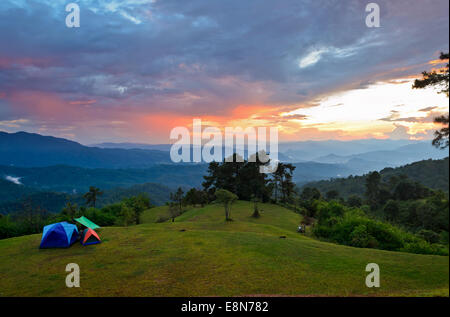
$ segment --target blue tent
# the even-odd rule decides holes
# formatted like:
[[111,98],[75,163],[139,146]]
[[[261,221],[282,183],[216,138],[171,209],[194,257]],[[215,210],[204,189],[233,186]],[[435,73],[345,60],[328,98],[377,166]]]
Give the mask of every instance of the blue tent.
[[65,222],[60,222],[45,226],[43,230],[42,239],[40,244],[40,248],[66,248],[71,246],[77,240],[78,236],[78,230],[76,226],[72,224]]

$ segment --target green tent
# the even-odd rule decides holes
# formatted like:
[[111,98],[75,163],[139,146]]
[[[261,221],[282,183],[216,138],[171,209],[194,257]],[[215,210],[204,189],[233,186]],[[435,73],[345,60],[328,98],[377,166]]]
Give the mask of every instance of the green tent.
[[82,217],[76,218],[74,220],[88,228],[95,230],[96,229],[101,227],[91,221],[87,218],[83,216]]

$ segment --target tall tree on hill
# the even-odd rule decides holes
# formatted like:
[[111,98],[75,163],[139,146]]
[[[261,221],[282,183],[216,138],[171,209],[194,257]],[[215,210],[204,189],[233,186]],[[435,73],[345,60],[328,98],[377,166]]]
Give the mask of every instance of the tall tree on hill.
[[210,197],[217,189],[224,189],[236,194],[240,199],[247,200],[251,200],[252,195],[257,196],[260,200],[266,201],[270,195],[268,192],[268,185],[267,175],[264,173],[260,173],[260,166],[268,164],[260,162],[260,153],[251,156],[250,162],[244,160],[236,154],[233,155],[232,161],[228,160],[224,160],[222,163],[212,162],[209,164],[208,171],[208,175],[204,176],[205,181],[202,183],[205,192],[209,193]]
[[69,219],[73,219],[76,215],[78,211],[78,207],[77,204],[72,204],[71,202],[67,202],[65,207],[62,210],[62,214],[63,214],[69,217]]
[[435,131],[434,136],[435,134],[435,137],[432,142],[434,146],[439,148],[444,149],[449,146],[449,115],[447,114],[446,116],[444,115],[438,117],[434,119],[434,122],[440,124],[444,125],[444,127],[439,130]]
[[140,224],[140,217],[143,211],[148,210],[151,206],[150,199],[147,195],[143,194],[139,194],[138,196],[134,196],[127,198],[125,198],[122,202],[128,206],[133,211],[133,215],[135,224]]
[[174,202],[170,202],[169,205],[168,209],[170,217],[172,220],[172,222],[174,222],[176,217],[180,215],[180,213],[177,206]]
[[233,161],[227,161],[225,160],[221,163],[215,162],[211,162],[208,167],[208,175],[204,176],[205,181],[202,184],[206,192],[211,189],[215,190],[219,188],[225,189],[232,192],[237,193],[238,189],[238,179],[241,167],[244,165],[244,162],[237,162],[238,157],[237,154],[233,154]]
[[184,196],[184,192],[180,186],[175,193],[171,193],[170,196],[171,200],[177,203],[177,204],[179,208],[180,213],[181,213],[183,201]]
[[273,174],[272,180],[274,191],[274,198],[277,203],[281,195],[281,200],[283,203],[287,203],[294,191],[295,185],[292,181],[292,174],[296,167],[291,164],[287,164],[279,162],[276,170]]
[[260,152],[254,154],[249,157],[249,161],[246,161],[244,165],[242,166],[237,179],[238,187],[238,192],[236,193],[240,199],[253,201],[255,198],[260,201],[264,202],[270,200],[270,188],[268,187],[268,183],[267,174],[260,171],[261,167],[265,166],[269,164],[269,162],[262,162],[262,158],[265,154],[264,152]]
[[135,214],[133,210],[130,206],[123,202],[120,204],[120,208],[119,215],[121,221],[121,225],[126,226],[131,225],[134,221],[135,223]]
[[195,207],[195,206],[197,203],[197,191],[195,188],[191,188],[186,194],[183,199],[186,206],[187,205],[191,205]]
[[[437,71],[434,70],[430,72],[425,71],[422,73],[423,77],[422,79],[416,79],[413,85],[413,88],[418,89],[429,87],[434,87],[440,89],[437,93],[444,93],[449,98],[449,65],[448,61],[445,67]],[[436,147],[443,149],[449,146],[449,114],[434,118],[435,123],[443,125],[444,127],[434,133],[435,137],[433,140],[432,144]],[[441,51],[440,59],[444,61],[445,60],[449,61],[449,53],[442,53]]]
[[207,201],[207,195],[205,191],[199,190],[195,188],[191,188],[186,194],[184,198],[184,200],[187,205],[191,205],[195,206],[196,205],[200,205],[203,207],[204,205]]
[[275,203],[277,203],[279,199],[280,189],[282,180],[282,176],[284,172],[284,165],[280,164],[278,164],[277,169],[273,174],[272,176],[273,192]]
[[28,199],[23,202],[22,206],[22,210],[16,215],[18,222],[22,224],[24,234],[30,234],[39,232],[43,226],[49,214],[48,211],[38,206],[36,207],[31,200]]
[[281,187],[282,197],[282,201],[285,203],[289,202],[291,199],[292,194],[294,193],[295,185],[292,180],[293,176],[293,171],[294,171],[296,167],[291,164],[278,163],[284,165],[284,173],[282,177]]
[[317,188],[313,187],[304,187],[299,197],[299,205],[304,208],[304,216],[313,217],[315,217],[317,212],[317,206],[316,202],[322,198],[320,191]]
[[86,204],[91,206],[95,208],[98,197],[99,196],[103,195],[103,192],[99,190],[101,189],[94,187],[96,186],[90,186],[89,190],[83,197],[85,198],[86,202]]
[[381,176],[378,172],[374,171],[376,172],[369,173],[366,178],[366,190],[365,194],[369,203],[370,206],[375,207],[376,207],[378,203],[378,199],[380,191]]
[[231,207],[234,202],[238,199],[238,196],[231,192],[227,190],[223,189],[220,189],[216,191],[215,195],[217,198],[217,202],[222,204],[224,206],[225,214],[225,220],[227,221],[231,221]]

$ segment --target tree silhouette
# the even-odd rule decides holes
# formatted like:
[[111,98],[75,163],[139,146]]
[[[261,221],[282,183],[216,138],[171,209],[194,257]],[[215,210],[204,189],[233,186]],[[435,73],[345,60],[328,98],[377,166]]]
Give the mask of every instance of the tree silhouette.
[[[449,96],[449,63],[447,63],[445,67],[437,71],[428,72],[426,71],[422,72],[423,78],[421,79],[416,79],[413,85],[413,89],[420,89],[428,87],[434,87],[440,89],[437,93],[445,93],[448,98]],[[433,145],[438,148],[444,149],[449,146],[449,114],[434,118],[435,123],[444,125],[444,127],[434,133],[435,137],[432,142]],[[449,53],[445,53],[441,52],[440,59],[443,60],[449,60]]]
[[175,193],[171,193],[170,195],[170,199],[178,204],[179,210],[180,214],[182,210],[183,199],[184,197],[184,192],[180,186]]
[[98,199],[98,196],[100,196],[104,193],[100,191],[100,189],[93,186],[90,186],[89,190],[83,197],[85,198],[86,202],[86,204],[91,206],[95,208],[97,199]]
[[434,122],[440,124],[444,125],[444,127],[439,130],[435,131],[435,134],[434,132],[435,137],[432,142],[434,146],[439,148],[444,149],[449,146],[449,115],[447,114],[448,115],[443,115],[434,119]]
[[74,204],[69,201],[70,202],[67,202],[65,207],[62,210],[62,214],[66,215],[70,218],[68,219],[72,219],[75,217],[78,210],[78,208],[77,204]]
[[376,171],[371,173],[366,177],[366,190],[365,194],[370,205],[373,208],[377,206],[380,191],[381,175],[377,172]]

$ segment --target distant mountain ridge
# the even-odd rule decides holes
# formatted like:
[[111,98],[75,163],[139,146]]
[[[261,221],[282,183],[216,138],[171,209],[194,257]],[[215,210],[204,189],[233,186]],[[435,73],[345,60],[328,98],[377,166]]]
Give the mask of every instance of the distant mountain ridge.
[[169,151],[172,145],[170,144],[153,144],[139,143],[123,142],[119,143],[107,142],[103,142],[105,143],[93,144],[88,146],[95,147],[109,149],[141,149],[150,150]]
[[315,158],[311,161],[330,164],[341,164],[356,171],[356,175],[376,170],[380,170],[386,167],[397,167],[419,161],[429,159],[441,159],[447,157],[449,154],[448,150],[441,150],[434,148],[428,141],[423,141],[401,146],[392,150],[380,150],[348,155],[337,155],[333,153]]
[[[86,191],[91,186],[96,186],[104,190],[111,190],[119,187],[123,190],[148,183],[157,183],[166,186],[167,193],[179,186],[186,188],[201,187],[208,165],[203,163],[173,164],[167,150],[170,145],[164,144],[155,145],[159,150],[151,149],[152,145],[146,145],[150,149],[138,149],[134,146],[145,146],[137,143],[124,143],[119,145],[130,149],[117,148],[115,144],[110,143],[111,148],[88,147],[69,140],[25,132],[10,133],[0,132],[0,203],[29,196],[40,197],[46,193],[56,193],[60,195],[49,200],[57,202],[65,195],[76,195]],[[352,175],[361,175],[374,170],[390,171],[385,167],[393,167],[430,158],[440,158],[448,155],[448,150],[441,151],[433,148],[429,142],[417,142],[405,140],[357,140],[355,141],[315,141],[280,143],[279,150],[279,159],[284,162],[292,162],[296,168],[293,177],[294,181],[301,186],[306,183],[333,178],[342,178]],[[442,187],[443,180],[424,180],[424,185],[432,187],[437,184]],[[308,153],[301,159],[289,155],[301,152]],[[357,152],[366,149],[374,149],[367,152]]]
[[87,147],[76,142],[65,139],[24,132],[10,133],[0,132],[0,165],[10,165],[24,167],[39,167],[57,165],[65,165],[78,166],[92,168],[129,168],[146,167],[161,163],[166,163],[170,162],[170,158],[166,151],[151,150],[131,149],[127,150],[123,149],[104,149],[93,147]]
[[303,161],[315,161],[319,157],[326,156],[332,154],[338,156],[349,156],[369,152],[383,150],[387,151],[394,150],[400,147],[411,144],[418,143],[417,141],[405,140],[363,139],[359,140],[342,141],[336,140],[312,141],[287,142],[279,143],[279,151],[289,156],[293,160],[298,162]]
[[[158,182],[170,187],[179,185],[187,187],[200,186],[207,168],[206,164],[183,163],[173,164],[169,154],[170,144],[112,143],[102,143],[106,148],[90,147],[65,139],[24,132],[10,133],[0,132],[0,178],[11,177],[21,177],[26,186],[68,192],[75,190],[85,190],[87,186],[94,185],[104,188],[110,188],[120,186],[125,187],[147,182]],[[426,159],[438,159],[448,156],[448,151],[435,149],[429,141],[387,140],[368,139],[349,141],[308,141],[279,143],[279,161],[293,163],[296,167],[294,174],[294,180],[301,185],[311,181],[359,175],[375,170],[380,170],[387,167],[395,167]],[[27,170],[21,167],[37,169]]]
[[[59,165],[76,166],[86,168],[146,168],[159,164],[172,163],[169,152],[172,144],[115,143],[101,143],[96,147],[86,146],[76,142],[60,138],[24,132],[10,133],[0,132],[0,165],[4,165],[24,167],[41,167]],[[378,170],[387,166],[394,167],[429,158],[438,159],[446,156],[445,151],[440,151],[432,146],[429,141],[387,140],[369,139],[365,140],[341,141],[308,141],[279,143],[278,159],[283,162],[298,163],[313,162],[329,164],[342,164],[350,174],[360,174],[372,170]],[[336,177],[334,172],[330,177]]]
[[[297,163],[312,162],[331,164],[344,164],[351,174],[359,174],[374,170],[379,170],[385,167],[395,167],[421,160],[428,159],[440,159],[449,155],[432,146],[430,141],[392,140],[367,139],[365,140],[339,141],[337,140],[313,141],[285,142],[279,142],[278,159],[283,162]],[[102,143],[95,145],[103,148],[142,149],[156,149],[164,151],[170,151],[171,144],[159,144],[123,143]]]

